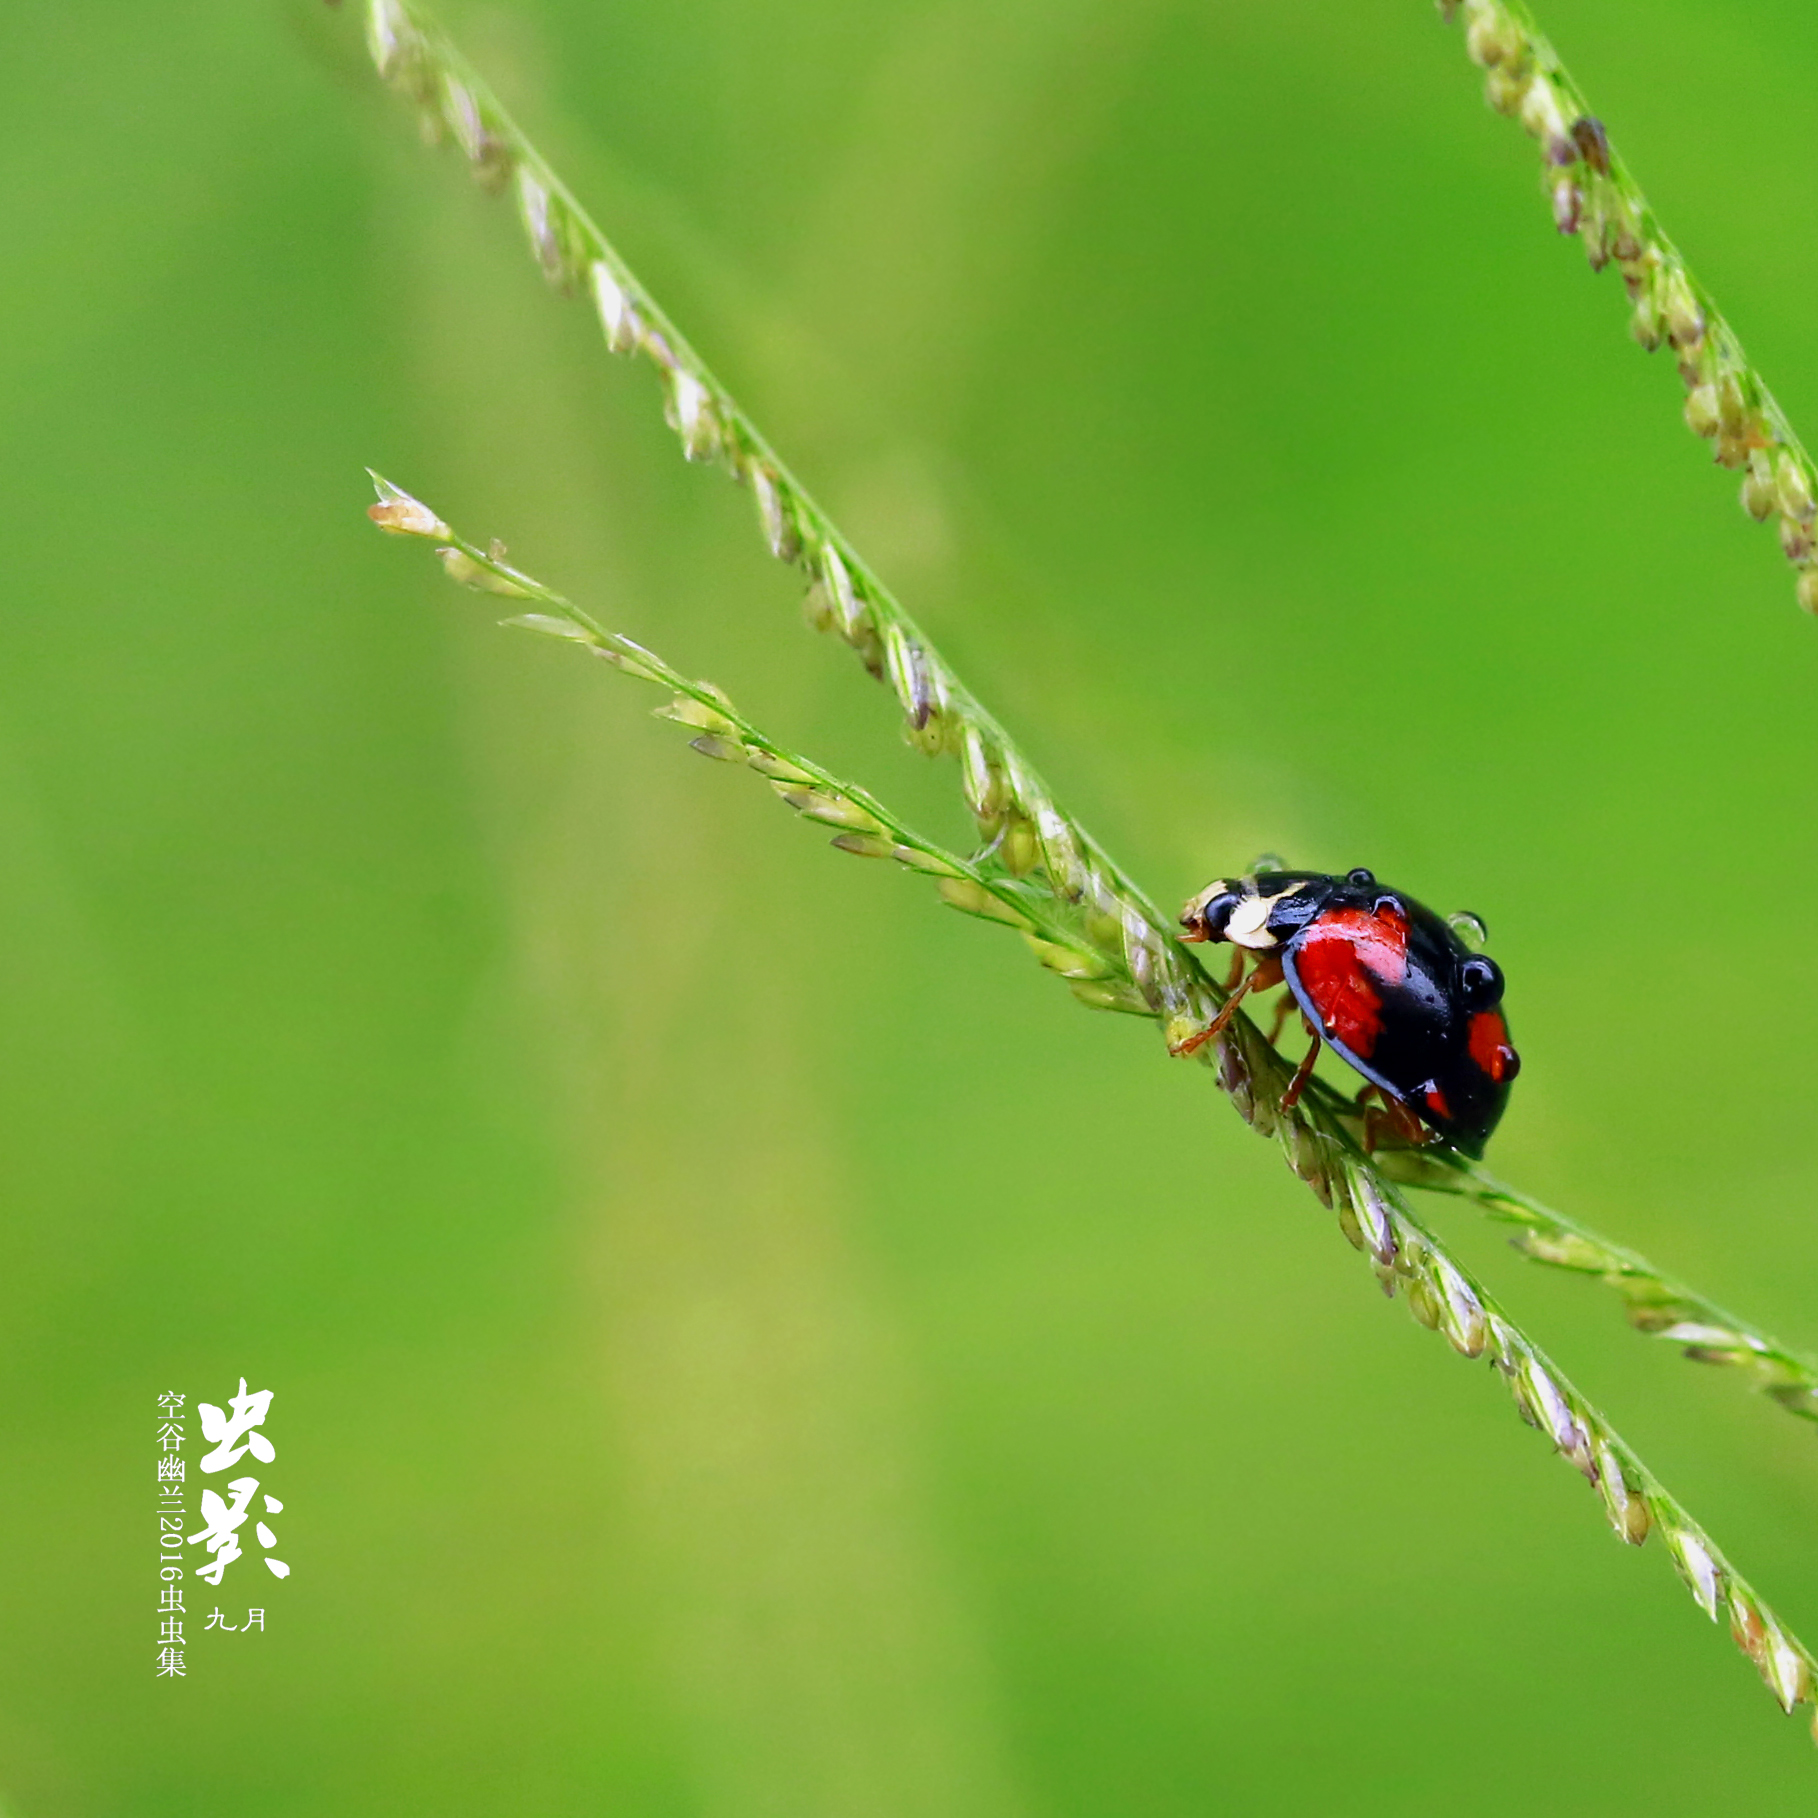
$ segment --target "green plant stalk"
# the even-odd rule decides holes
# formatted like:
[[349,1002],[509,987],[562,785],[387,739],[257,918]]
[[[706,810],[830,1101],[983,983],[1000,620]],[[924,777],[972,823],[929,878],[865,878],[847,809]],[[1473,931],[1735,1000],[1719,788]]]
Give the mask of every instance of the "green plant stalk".
[[[380,74],[416,102],[428,137],[453,139],[489,191],[515,187],[532,251],[552,283],[592,298],[609,348],[649,360],[662,380],[667,415],[688,459],[717,463],[751,488],[769,548],[809,576],[809,622],[844,638],[903,704],[909,738],[926,752],[950,751],[959,758],[966,801],[1001,864],[1014,878],[1045,875],[1082,911],[1083,937],[1102,960],[1130,978],[1145,1007],[1160,1012],[1171,1043],[1203,1026],[1224,999],[1137,884],[1058,806],[1039,775],[764,440],[441,30],[407,0],[371,0],[367,35]],[[1699,1295],[1639,1255],[1540,1205],[1449,1154],[1387,1149],[1379,1161],[1406,1183],[1453,1194],[1523,1228],[1513,1245],[1531,1259],[1595,1276],[1618,1288],[1638,1330],[1680,1344],[1697,1361],[1734,1365],[1791,1412],[1818,1420],[1818,1363]],[[1308,1092],[1362,1144],[1363,1121],[1349,1102],[1315,1078]],[[1229,1039],[1253,1075],[1267,1046],[1240,1015]],[[1222,1046],[1202,1056],[1220,1062]]]
[[[1412,1316],[1469,1358],[1486,1358],[1506,1382],[1519,1412],[1596,1488],[1616,1535],[1637,1546],[1658,1528],[1683,1581],[1707,1616],[1727,1613],[1732,1632],[1786,1711],[1814,1701],[1818,1662],[1738,1574],[1709,1537],[1592,1405],[1413,1213],[1323,1106],[1297,1115],[1280,1111],[1280,1073],[1257,1092],[1232,1043],[1220,1065],[1227,1091],[1248,1087],[1251,1122],[1279,1137],[1290,1164],[1337,1215],[1343,1233],[1367,1258],[1387,1295],[1400,1292]],[[956,908],[1019,929],[1044,964],[1081,990],[1118,995],[1117,1006],[1148,1015],[1133,975],[1082,943],[1056,898],[1004,874],[1000,865],[958,855],[919,834],[870,793],[764,733],[710,682],[691,680],[648,648],[606,628],[579,607],[505,561],[502,547],[481,548],[452,530],[421,502],[375,475],[379,499],[369,512],[382,529],[433,541],[450,577],[471,588],[544,607],[503,622],[581,646],[626,673],[670,690],[672,699],[656,713],[695,732],[692,747],[710,758],[754,768],[803,819],[841,828],[831,843],[858,856],[887,858],[934,878],[943,899]]]
[[1712,445],[1716,463],[1742,473],[1741,506],[1755,521],[1777,520],[1783,552],[1798,571],[1797,598],[1806,611],[1818,613],[1818,553],[1814,532],[1818,470],[1732,328],[1668,236],[1573,79],[1521,0],[1438,0],[1444,17],[1462,16],[1468,53],[1486,72],[1486,100],[1499,113],[1517,118],[1541,146],[1547,191],[1558,231],[1581,237],[1593,270],[1616,265],[1632,304],[1631,333],[1646,350],[1671,347],[1686,391],[1685,416],[1689,428]]
[[[549,614],[524,613],[501,623],[567,640],[588,649],[629,675],[666,686],[674,697],[657,715],[697,730],[691,747],[710,758],[746,764],[768,778],[782,801],[809,820],[840,829],[831,843],[856,856],[892,858],[909,869],[934,876],[948,905],[1023,932],[1045,966],[1072,981],[1096,987],[1090,1001],[1131,982],[1128,973],[1082,944],[1048,895],[1007,875],[992,859],[961,858],[913,830],[870,793],[781,746],[740,714],[717,685],[687,677],[653,652],[602,625],[584,610],[505,562],[502,544],[483,549],[462,538],[419,501],[376,473],[371,474],[379,500],[368,512],[382,530],[431,539],[450,579],[475,590],[546,606]],[[1103,1006],[1149,1013],[1139,997]]]
[[[963,793],[987,844],[946,889],[983,893],[964,907],[1003,920],[995,911],[1045,898],[1046,920],[1027,929],[1063,954],[1090,953],[1099,974],[1071,979],[1084,1002],[1153,1016],[1172,1047],[1203,1028],[1226,998],[1138,886],[1057,802],[1037,773],[762,438],[440,30],[408,0],[369,0],[368,37],[380,74],[415,100],[429,137],[452,136],[486,188],[514,186],[532,251],[551,283],[592,296],[609,348],[649,359],[663,380],[667,416],[689,459],[717,462],[750,487],[771,553],[807,574],[809,622],[843,636],[903,704],[908,739],[927,753],[950,752],[961,764]],[[1812,1657],[1769,1614],[1702,1533],[1545,1358],[1489,1303],[1400,1199],[1391,1177],[1468,1195],[1503,1217],[1519,1205],[1537,1228],[1550,1216],[1486,1181],[1464,1190],[1453,1162],[1414,1149],[1363,1154],[1364,1124],[1356,1105],[1316,1079],[1295,1108],[1281,1103],[1291,1069],[1241,1014],[1199,1054],[1248,1123],[1280,1141],[1290,1165],[1375,1260],[1386,1289],[1407,1283],[1409,1307],[1470,1355],[1491,1354],[1527,1415],[1597,1484],[1619,1532],[1638,1542],[1657,1524],[1702,1608],[1729,1607],[1734,1632],[1786,1709],[1812,1700]],[[387,528],[440,536],[474,584],[543,601],[566,623],[635,664],[646,660],[491,554],[459,540],[413,500],[380,496]],[[872,799],[849,795],[895,845],[932,856],[926,842],[903,840]],[[1621,1253],[1639,1276],[1674,1287],[1641,1259]],[[1779,1356],[1792,1356],[1737,1321],[1734,1329]],[[1809,1386],[1818,1387],[1818,1369],[1798,1362]],[[845,789],[818,772],[818,789]]]
[[1469,1199],[1495,1219],[1521,1227],[1511,1246],[1535,1261],[1598,1278],[1622,1295],[1630,1323],[1643,1333],[1683,1346],[1688,1359],[1734,1367],[1777,1404],[1805,1420],[1818,1420],[1818,1365],[1685,1284],[1659,1271],[1650,1261],[1496,1179],[1480,1167],[1450,1156],[1420,1179],[1419,1185]]

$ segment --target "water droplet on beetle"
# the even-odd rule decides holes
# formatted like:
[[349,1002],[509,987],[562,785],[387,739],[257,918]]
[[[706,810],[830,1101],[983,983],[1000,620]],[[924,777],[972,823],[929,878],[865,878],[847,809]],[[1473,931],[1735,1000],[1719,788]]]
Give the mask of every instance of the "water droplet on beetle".
[[1473,952],[1481,952],[1489,940],[1487,926],[1481,918],[1471,912],[1461,911],[1446,916],[1447,924],[1469,950]]
[[1271,852],[1265,852],[1252,859],[1244,875],[1253,876],[1268,872],[1285,872],[1288,868],[1287,861],[1278,854]]

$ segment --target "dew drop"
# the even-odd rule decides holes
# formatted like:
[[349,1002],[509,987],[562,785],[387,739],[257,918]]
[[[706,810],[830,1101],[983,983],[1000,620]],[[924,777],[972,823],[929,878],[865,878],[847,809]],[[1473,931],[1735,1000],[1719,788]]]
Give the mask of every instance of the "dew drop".
[[1460,911],[1447,916],[1446,920],[1448,925],[1466,948],[1473,952],[1481,952],[1489,940],[1487,926],[1479,916],[1467,911]]
[[1264,852],[1253,858],[1246,870],[1246,875],[1254,877],[1260,874],[1285,872],[1288,868],[1287,861],[1275,852]]

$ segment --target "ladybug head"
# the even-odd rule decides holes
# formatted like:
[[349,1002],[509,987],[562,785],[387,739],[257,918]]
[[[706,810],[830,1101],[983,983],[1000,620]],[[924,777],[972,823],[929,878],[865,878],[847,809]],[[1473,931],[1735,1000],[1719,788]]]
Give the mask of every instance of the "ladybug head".
[[1221,942],[1227,939],[1227,928],[1233,913],[1251,892],[1246,887],[1250,880],[1240,880],[1236,885],[1219,879],[1185,903],[1181,914],[1182,940],[1188,942]]
[[1238,879],[1215,881],[1187,902],[1180,915],[1183,942],[1228,942],[1258,951],[1276,948],[1318,909],[1332,881],[1317,874],[1265,871]]

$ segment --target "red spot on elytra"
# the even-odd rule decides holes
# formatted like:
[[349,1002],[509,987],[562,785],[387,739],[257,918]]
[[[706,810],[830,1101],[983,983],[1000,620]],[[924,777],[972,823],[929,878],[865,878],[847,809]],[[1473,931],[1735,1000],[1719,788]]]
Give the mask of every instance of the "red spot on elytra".
[[1294,946],[1294,967],[1302,989],[1319,1014],[1327,1036],[1365,1060],[1371,1056],[1382,1028],[1380,985],[1400,985],[1407,973],[1408,924],[1405,915],[1389,904],[1380,912],[1358,909],[1334,910],[1318,917],[1301,931]]
[[1497,1085],[1513,1078],[1519,1067],[1519,1058],[1509,1043],[1506,1024],[1498,1011],[1488,1010],[1477,1013],[1471,1020],[1468,1033],[1468,1051],[1473,1062]]
[[1436,1083],[1429,1083],[1423,1094],[1425,1102],[1434,1115],[1442,1120],[1451,1121],[1452,1113],[1448,1101],[1443,1092]]

